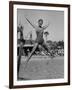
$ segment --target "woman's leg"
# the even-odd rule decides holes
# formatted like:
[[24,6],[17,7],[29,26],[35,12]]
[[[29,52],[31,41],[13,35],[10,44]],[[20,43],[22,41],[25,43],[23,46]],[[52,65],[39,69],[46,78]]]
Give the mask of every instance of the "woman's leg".
[[25,63],[25,69],[27,65],[27,64],[29,61],[31,57],[35,51],[38,45],[38,43],[35,43],[35,44],[32,50],[27,59]]
[[42,45],[49,54],[50,52],[50,57],[53,58],[54,56],[54,55],[45,43],[42,44]]
[[38,47],[41,53],[43,51],[46,56],[45,48],[41,45],[38,45]]
[[50,50],[47,45],[43,42],[42,46],[46,51],[50,53]]

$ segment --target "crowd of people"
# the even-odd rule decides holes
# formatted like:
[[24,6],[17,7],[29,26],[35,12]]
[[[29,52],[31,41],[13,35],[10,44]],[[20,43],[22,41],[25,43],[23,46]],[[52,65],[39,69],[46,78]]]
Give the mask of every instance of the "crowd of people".
[[[63,40],[61,41],[54,41],[48,40],[46,43],[48,48],[50,49],[50,53],[51,52],[56,56],[64,56],[64,41]],[[29,39],[28,41],[29,41],[28,45],[33,45],[29,47],[29,46],[24,47],[24,45],[23,46],[23,50],[21,50],[21,52],[22,54],[20,55],[24,56],[28,56],[29,54],[32,50],[34,44],[34,40],[33,39],[33,43],[30,43]],[[40,48],[37,47],[37,48],[34,53],[33,55],[47,55],[48,54],[49,56],[49,51],[47,54],[46,50],[42,49],[41,51]],[[19,51],[20,47],[17,48],[18,54],[19,56]],[[18,41],[20,41],[19,39]],[[26,39],[25,41],[26,43]],[[25,42],[25,46],[26,44]],[[19,42],[19,44],[20,44],[20,43]]]

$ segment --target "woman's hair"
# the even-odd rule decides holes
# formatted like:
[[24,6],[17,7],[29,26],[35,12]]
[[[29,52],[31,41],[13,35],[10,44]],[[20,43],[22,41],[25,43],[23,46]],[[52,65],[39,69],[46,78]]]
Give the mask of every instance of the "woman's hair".
[[43,24],[43,19],[39,19],[38,22],[42,21]]

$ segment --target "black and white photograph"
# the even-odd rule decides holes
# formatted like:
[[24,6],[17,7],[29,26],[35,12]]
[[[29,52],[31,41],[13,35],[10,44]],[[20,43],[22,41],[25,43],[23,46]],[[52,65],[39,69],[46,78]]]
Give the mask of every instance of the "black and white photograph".
[[31,10],[21,9],[17,9],[17,55],[18,53],[17,57],[18,67],[17,65],[18,73],[18,80],[26,80],[49,79],[64,78],[64,12],[62,11],[43,10],[35,10],[29,9]]
[[68,22],[68,11],[67,7],[63,6],[62,7],[58,7],[52,6],[54,7],[48,6],[37,6],[32,4],[24,5],[14,5],[13,10],[13,35],[14,33],[13,40],[13,75],[14,85],[28,85],[45,84],[49,85],[47,84],[61,83],[68,82],[68,71],[69,73],[68,64],[68,43],[68,27],[69,29]]

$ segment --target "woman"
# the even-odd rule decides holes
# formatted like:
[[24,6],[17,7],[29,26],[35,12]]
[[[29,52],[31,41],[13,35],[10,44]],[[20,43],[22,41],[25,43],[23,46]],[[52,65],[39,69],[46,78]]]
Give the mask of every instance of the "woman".
[[29,21],[27,17],[26,19],[35,30],[36,32],[37,37],[35,41],[34,47],[33,48],[26,61],[25,66],[26,67],[28,62],[35,51],[38,46],[39,46],[43,47],[41,48],[44,49],[48,52],[50,52],[49,48],[47,46],[44,41],[43,36],[44,31],[49,25],[50,24],[43,26],[42,27],[43,23],[43,20],[41,19],[38,20],[38,26],[37,26],[33,24],[31,24],[33,23]]

